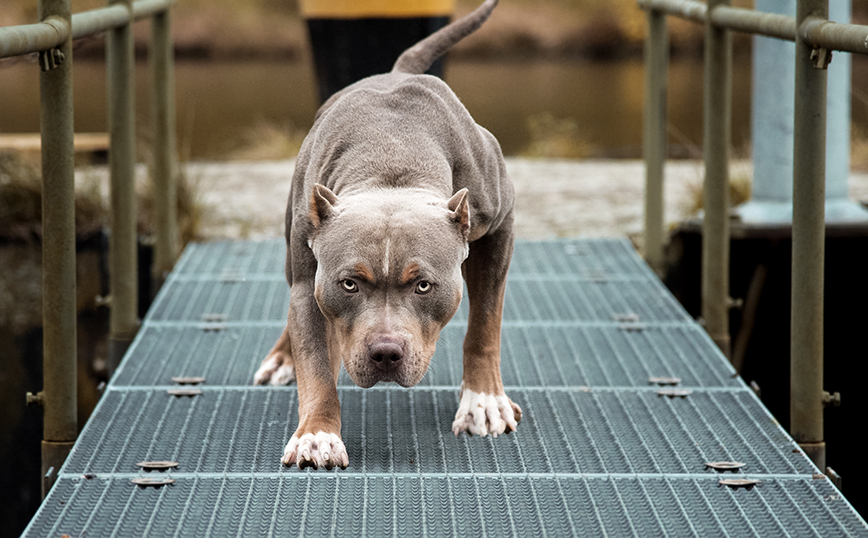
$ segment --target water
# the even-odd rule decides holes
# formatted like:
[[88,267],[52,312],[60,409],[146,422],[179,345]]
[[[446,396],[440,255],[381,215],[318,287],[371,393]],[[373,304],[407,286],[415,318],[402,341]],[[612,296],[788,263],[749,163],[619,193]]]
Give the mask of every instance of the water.
[[[447,64],[446,79],[479,123],[489,129],[500,141],[506,154],[519,154],[529,143],[528,118],[546,111],[556,118],[573,120],[597,157],[640,157],[643,95],[643,66],[640,58],[611,62],[573,61],[477,61],[455,60]],[[263,121],[305,129],[310,128],[317,104],[311,65],[307,62],[177,62],[176,66],[178,131],[182,156],[195,159],[220,157],[239,145],[244,131]],[[669,78],[670,140],[677,155],[696,156],[702,137],[702,63],[698,59],[673,60]],[[0,132],[38,132],[39,123],[38,70],[35,64],[21,63],[11,65],[0,63]],[[75,70],[75,124],[77,132],[102,132],[106,130],[105,108],[105,68],[101,62],[79,61]],[[736,152],[744,152],[749,145],[750,83],[750,62],[746,56],[735,61],[733,81],[733,146]],[[141,135],[148,137],[148,65],[140,63],[137,69],[137,116]],[[868,133],[868,102],[863,91],[854,99],[853,120]],[[855,58],[853,88],[868,88],[868,57]]]

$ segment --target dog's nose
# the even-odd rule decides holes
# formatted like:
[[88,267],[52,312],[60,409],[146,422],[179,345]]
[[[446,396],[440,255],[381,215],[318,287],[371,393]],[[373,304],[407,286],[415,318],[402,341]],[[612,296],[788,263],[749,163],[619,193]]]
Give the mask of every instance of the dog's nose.
[[369,356],[372,361],[379,363],[398,363],[403,357],[403,347],[402,342],[395,338],[383,337],[375,341],[369,345]]

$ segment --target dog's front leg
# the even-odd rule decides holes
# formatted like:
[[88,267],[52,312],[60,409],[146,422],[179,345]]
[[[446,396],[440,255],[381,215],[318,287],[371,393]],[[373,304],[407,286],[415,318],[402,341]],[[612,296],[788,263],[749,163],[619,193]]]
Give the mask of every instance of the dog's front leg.
[[514,244],[510,216],[494,234],[480,238],[471,244],[469,255],[463,266],[464,276],[467,284],[470,309],[467,334],[464,341],[463,374],[459,407],[452,428],[456,436],[462,431],[479,435],[507,433],[515,430],[521,418],[521,409],[506,396],[503,386],[500,369],[500,334],[506,278]]
[[299,403],[299,425],[286,447],[282,460],[285,465],[297,464],[300,469],[310,466],[315,468],[324,467],[331,470],[335,465],[345,469],[348,464],[348,455],[340,436],[341,426],[340,404],[336,387],[337,374],[340,367],[340,357],[338,353],[330,353],[326,333],[326,323],[314,299],[312,285],[298,283],[292,287],[288,327],[292,332],[292,353],[295,363]]

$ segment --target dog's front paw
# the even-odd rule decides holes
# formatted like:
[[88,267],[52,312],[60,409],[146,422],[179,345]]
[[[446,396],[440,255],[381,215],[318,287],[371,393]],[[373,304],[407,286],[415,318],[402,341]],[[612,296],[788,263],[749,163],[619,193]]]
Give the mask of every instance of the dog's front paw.
[[297,464],[300,470],[312,466],[315,470],[322,466],[329,470],[336,466],[345,469],[349,463],[346,448],[339,435],[321,431],[315,434],[307,432],[299,437],[297,431],[287,445],[282,460],[283,464],[290,466]]
[[452,431],[456,436],[462,431],[482,436],[489,434],[496,436],[502,433],[509,433],[517,429],[517,424],[521,419],[522,412],[520,407],[509,399],[505,394],[495,395],[480,393],[464,389],[462,393],[460,403],[452,427]]
[[259,385],[287,385],[295,379],[295,373],[293,364],[287,355],[281,352],[276,352],[269,355],[263,362],[257,371],[254,376],[254,384]]

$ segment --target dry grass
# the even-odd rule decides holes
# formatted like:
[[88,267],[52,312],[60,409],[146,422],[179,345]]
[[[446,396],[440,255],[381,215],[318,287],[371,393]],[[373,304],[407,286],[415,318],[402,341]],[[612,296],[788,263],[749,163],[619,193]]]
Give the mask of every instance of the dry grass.
[[306,134],[304,130],[297,129],[291,124],[280,125],[262,120],[242,133],[239,146],[228,154],[228,158],[234,160],[270,160],[291,158],[297,155]]
[[[24,240],[32,240],[40,238],[42,233],[42,184],[39,166],[13,152],[2,152],[0,157],[0,225],[1,235],[6,238]],[[89,178],[76,188],[75,197],[75,215],[76,235],[81,236],[91,234],[100,230],[107,221],[107,209],[101,194],[99,182]]]
[[[38,242],[42,234],[42,185],[40,167],[16,153],[4,152],[0,154],[0,231],[0,238]],[[104,192],[105,174],[90,171],[77,176],[75,194],[75,217],[76,235],[81,238],[98,232],[109,224],[109,208]],[[178,181],[178,215],[182,245],[199,237],[204,206],[199,200],[197,182],[181,174]],[[139,211],[137,227],[139,235],[151,235],[154,231],[154,206],[151,182],[144,182],[138,190]]]
[[[735,207],[751,199],[752,193],[752,175],[749,170],[731,167],[729,187],[729,203],[730,207]],[[690,206],[688,207],[687,214],[696,214],[704,208],[704,194],[702,182],[700,181],[691,185],[692,194]]]
[[868,133],[864,129],[854,123],[851,132],[851,169],[864,172],[868,172]]
[[[177,201],[178,229],[181,249],[188,243],[202,238],[202,223],[205,206],[201,200],[199,178],[192,178],[181,172],[177,179]],[[138,193],[139,211],[137,226],[140,235],[153,235],[156,231],[156,225],[155,202],[153,192],[153,181],[148,181],[141,186]]]
[[521,156],[536,158],[552,158],[575,159],[587,158],[593,154],[594,146],[583,134],[577,122],[571,118],[562,119],[554,117],[550,112],[533,115],[527,119],[527,125],[530,137],[530,141],[526,148],[521,152]]

